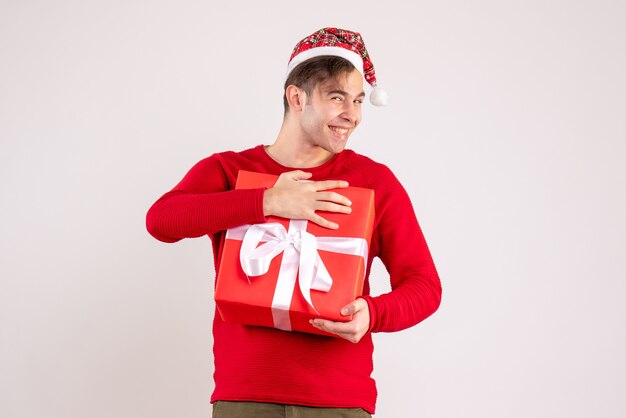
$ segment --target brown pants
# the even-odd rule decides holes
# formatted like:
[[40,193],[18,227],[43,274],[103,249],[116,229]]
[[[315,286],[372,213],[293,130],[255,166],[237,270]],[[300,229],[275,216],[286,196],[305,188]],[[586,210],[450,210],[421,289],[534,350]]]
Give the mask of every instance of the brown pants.
[[245,402],[216,401],[213,405],[213,418],[371,418],[371,415],[361,408],[323,408],[276,404],[275,403]]

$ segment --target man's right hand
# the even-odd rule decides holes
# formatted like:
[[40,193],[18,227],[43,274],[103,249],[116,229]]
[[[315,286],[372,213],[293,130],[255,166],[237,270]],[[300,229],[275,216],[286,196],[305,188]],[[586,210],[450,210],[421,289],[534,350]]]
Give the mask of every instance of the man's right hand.
[[334,192],[326,192],[325,190],[348,187],[348,182],[337,180],[315,181],[306,182],[298,180],[305,180],[311,177],[312,173],[296,170],[280,174],[273,188],[266,190],[264,196],[263,207],[265,216],[271,215],[291,219],[306,219],[326,228],[337,229],[338,225],[315,213],[315,211],[323,211],[345,213],[351,213],[351,203],[346,197]]

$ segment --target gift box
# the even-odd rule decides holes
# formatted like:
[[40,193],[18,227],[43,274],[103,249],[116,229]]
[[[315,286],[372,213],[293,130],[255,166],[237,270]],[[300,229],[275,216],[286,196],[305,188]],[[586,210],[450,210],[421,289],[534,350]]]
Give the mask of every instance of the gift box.
[[[222,319],[227,322],[276,328],[288,331],[298,331],[326,335],[331,335],[308,324],[310,319],[319,317],[335,321],[345,322],[351,320],[351,316],[342,316],[339,310],[362,294],[366,266],[374,219],[374,190],[353,187],[332,190],[345,196],[352,202],[350,214],[319,211],[321,216],[339,225],[338,229],[328,229],[306,220],[296,220],[270,216],[265,223],[241,226],[227,230],[221,256],[215,291],[216,306]],[[239,171],[235,189],[272,188],[279,176],[245,171]]]

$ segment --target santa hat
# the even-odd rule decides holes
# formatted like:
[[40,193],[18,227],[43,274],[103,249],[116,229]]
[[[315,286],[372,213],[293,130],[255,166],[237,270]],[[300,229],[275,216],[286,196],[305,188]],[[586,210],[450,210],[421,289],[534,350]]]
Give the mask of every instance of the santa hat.
[[295,47],[290,58],[286,78],[297,65],[313,57],[328,55],[341,57],[346,59],[351,62],[354,66],[363,76],[373,89],[370,95],[370,101],[373,105],[380,106],[385,106],[387,103],[387,93],[382,89],[377,86],[374,68],[368,52],[365,47],[362,37],[359,33],[337,28],[323,28],[308,36],[301,40]]

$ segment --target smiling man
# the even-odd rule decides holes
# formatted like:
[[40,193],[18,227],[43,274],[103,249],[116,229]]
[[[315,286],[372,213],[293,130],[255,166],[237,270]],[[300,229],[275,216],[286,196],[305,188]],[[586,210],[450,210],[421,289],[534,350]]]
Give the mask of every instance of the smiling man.
[[[353,315],[349,323],[316,319],[311,321],[313,326],[334,334],[338,338],[226,323],[216,314],[213,323],[215,374],[215,389],[211,399],[214,417],[366,417],[374,413],[377,392],[372,374],[373,333],[398,331],[413,326],[431,315],[439,307],[441,296],[440,281],[427,245],[406,192],[388,167],[346,148],[347,141],[361,121],[361,108],[365,99],[364,82],[373,87],[376,83],[374,69],[360,34],[338,28],[324,28],[305,38],[296,45],[290,59],[284,93],[284,118],[278,137],[271,145],[261,145],[239,152],[219,152],[198,162],[177,185],[154,203],[147,214],[147,228],[154,237],[167,243],[208,234],[212,241],[216,272],[219,265],[225,230],[245,224],[263,223],[271,215],[292,219],[305,219],[327,228],[339,228],[317,212],[349,213],[351,202],[339,193],[328,190],[354,186],[373,189],[375,193],[375,221],[367,263],[364,294],[340,310],[343,316]],[[272,188],[234,190],[239,169],[278,175],[278,180]],[[372,260],[378,256],[387,269],[392,290],[385,295],[369,296],[369,277]],[[369,100],[376,105],[384,104],[386,95],[375,87]]]

